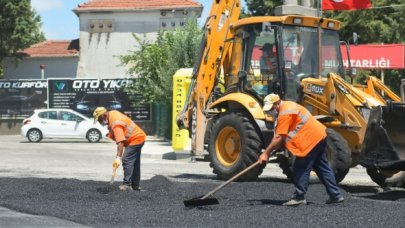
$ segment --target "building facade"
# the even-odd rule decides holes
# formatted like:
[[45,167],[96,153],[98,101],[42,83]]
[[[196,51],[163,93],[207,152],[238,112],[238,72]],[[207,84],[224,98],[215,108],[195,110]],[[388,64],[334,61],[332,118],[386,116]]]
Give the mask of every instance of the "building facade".
[[[138,49],[134,36],[153,42],[156,38],[158,31],[162,29],[173,29],[184,26],[187,19],[200,17],[203,7],[200,3],[189,0],[89,0],[73,10],[79,18],[79,39],[70,41],[47,41],[39,43],[21,51],[25,56],[20,60],[9,58],[3,61],[4,79],[18,79],[65,78],[125,78],[129,77],[126,66],[121,65],[120,57]],[[39,66],[45,66],[44,70]]]
[[158,31],[162,29],[173,29],[183,26],[188,18],[196,18],[200,16],[202,11],[202,5],[188,0],[135,0],[131,1],[123,0],[113,0],[109,1],[101,0],[93,0],[78,6],[74,11],[79,18],[80,24],[80,58],[77,73],[77,78],[118,78],[129,77],[126,67],[121,65],[120,56],[129,54],[132,51],[137,50],[137,43],[134,36],[154,42]]

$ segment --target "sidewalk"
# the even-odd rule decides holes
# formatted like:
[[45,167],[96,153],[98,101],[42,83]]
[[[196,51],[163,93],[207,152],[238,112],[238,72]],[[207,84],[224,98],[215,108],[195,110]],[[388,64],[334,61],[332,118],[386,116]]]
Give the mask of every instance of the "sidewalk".
[[190,153],[191,147],[183,149],[185,150],[179,151],[174,151],[171,144],[171,141],[165,139],[159,138],[152,136],[147,136],[145,144],[142,150],[142,156],[146,158],[162,159],[169,160],[186,159],[190,159]]

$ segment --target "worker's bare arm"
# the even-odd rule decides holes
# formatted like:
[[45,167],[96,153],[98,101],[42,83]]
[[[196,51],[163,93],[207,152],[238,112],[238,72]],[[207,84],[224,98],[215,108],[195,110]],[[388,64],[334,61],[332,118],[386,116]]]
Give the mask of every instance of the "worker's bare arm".
[[118,142],[117,145],[117,157],[120,157],[121,158],[123,154],[124,148],[124,141],[120,141],[122,142]]
[[260,156],[259,158],[260,164],[267,163],[267,162],[269,158],[271,151],[275,150],[281,147],[283,143],[283,138],[281,135],[275,134],[271,142],[268,146],[263,152]]

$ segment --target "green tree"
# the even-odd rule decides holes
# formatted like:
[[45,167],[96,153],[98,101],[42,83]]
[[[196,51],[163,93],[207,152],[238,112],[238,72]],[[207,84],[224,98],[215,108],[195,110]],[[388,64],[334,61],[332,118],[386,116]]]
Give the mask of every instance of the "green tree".
[[185,26],[171,31],[159,31],[155,43],[133,35],[139,47],[136,51],[132,51],[129,55],[125,55],[120,57],[122,64],[130,67],[128,71],[136,80],[127,90],[142,94],[142,100],[133,100],[134,104],[160,102],[168,104],[172,102],[172,78],[174,74],[179,68],[192,67],[195,61],[201,38],[201,31],[198,27],[196,19],[192,19],[187,22]]
[[275,7],[283,4],[283,0],[246,0],[247,11],[245,9],[242,15],[243,17],[250,16],[259,16],[270,15],[274,15],[274,9]]
[[[353,43],[353,32],[356,32],[359,36],[359,43],[362,44],[383,43],[388,44],[405,42],[405,17],[402,16],[405,14],[405,7],[402,0],[372,0],[372,9],[352,11],[330,11],[324,13],[324,17],[332,18],[341,21],[342,27],[340,31],[341,39]],[[401,78],[405,77],[405,70],[384,70],[384,75],[385,84],[398,94],[399,94],[399,86]],[[379,77],[383,73],[379,70],[359,70],[359,74],[355,81],[360,82],[364,81],[367,75],[373,75]]]
[[18,54],[18,50],[24,49],[35,43],[45,40],[44,34],[40,31],[41,23],[40,17],[31,6],[30,0],[0,0],[0,63],[6,57],[16,57]]

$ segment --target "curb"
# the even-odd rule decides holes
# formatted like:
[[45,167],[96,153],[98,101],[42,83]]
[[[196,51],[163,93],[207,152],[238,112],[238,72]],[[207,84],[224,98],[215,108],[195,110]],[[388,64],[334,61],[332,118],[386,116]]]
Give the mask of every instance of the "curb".
[[144,158],[148,158],[166,160],[175,160],[190,159],[191,157],[189,153],[183,152],[175,152],[157,153],[149,153],[142,151],[141,155],[143,159]]

